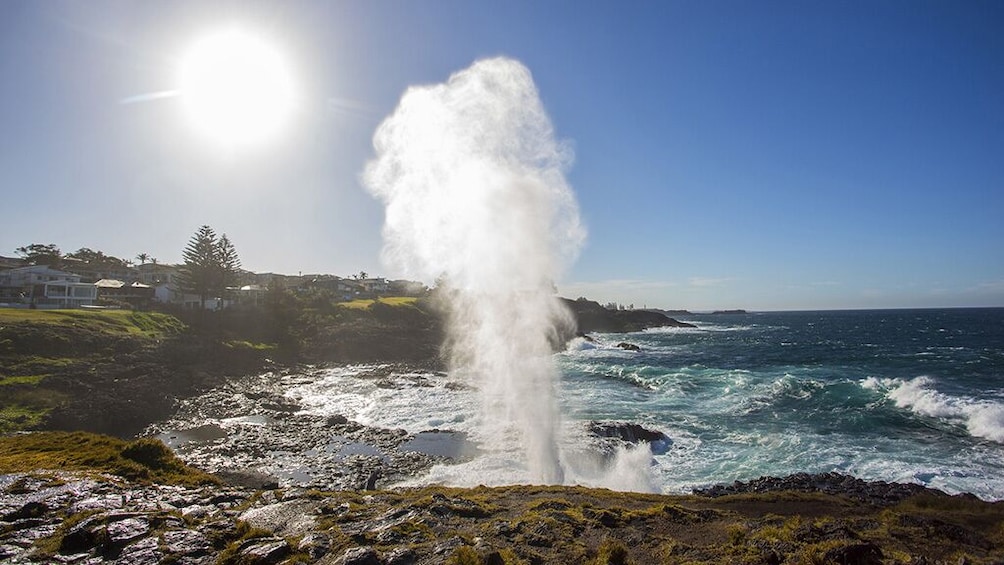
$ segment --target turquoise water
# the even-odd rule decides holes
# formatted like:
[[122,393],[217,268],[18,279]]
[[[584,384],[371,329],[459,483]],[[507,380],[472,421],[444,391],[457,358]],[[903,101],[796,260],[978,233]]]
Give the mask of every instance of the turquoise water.
[[[683,491],[713,483],[800,472],[844,472],[869,480],[915,482],[952,492],[971,492],[987,499],[1004,499],[1004,309],[950,309],[932,310],[795,312],[682,316],[678,318],[698,325],[697,329],[662,329],[630,334],[595,334],[596,343],[578,341],[558,357],[562,411],[569,420],[630,420],[664,431],[674,441],[666,452],[655,455],[655,473],[664,492]],[[614,346],[624,340],[641,346],[641,352],[627,352]]]

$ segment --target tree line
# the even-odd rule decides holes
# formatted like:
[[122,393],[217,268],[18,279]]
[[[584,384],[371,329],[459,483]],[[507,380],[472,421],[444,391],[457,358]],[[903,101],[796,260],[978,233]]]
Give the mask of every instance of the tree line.
[[[182,253],[183,264],[179,268],[179,287],[183,292],[199,296],[202,308],[209,298],[226,296],[228,288],[239,284],[241,273],[241,261],[233,243],[225,233],[220,236],[209,225],[202,225],[189,240]],[[74,252],[65,254],[54,244],[36,243],[16,248],[15,252],[26,265],[42,265],[57,269],[71,268],[72,263],[81,262],[93,267],[116,269],[130,268],[136,264],[132,260],[126,260],[84,247]],[[150,263],[157,264],[157,259],[144,252],[137,255],[136,259],[142,264]]]

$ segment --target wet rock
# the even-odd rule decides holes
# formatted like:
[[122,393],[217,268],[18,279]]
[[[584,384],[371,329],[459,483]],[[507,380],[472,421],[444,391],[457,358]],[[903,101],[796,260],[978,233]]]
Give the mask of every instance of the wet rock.
[[325,423],[329,426],[339,426],[344,425],[348,423],[348,419],[342,415],[337,414],[328,417]]
[[849,476],[836,473],[813,474],[800,473],[784,477],[762,477],[746,482],[737,481],[730,485],[717,485],[703,489],[695,489],[694,493],[699,495],[713,497],[747,493],[759,493],[785,491],[812,492],[843,496],[881,506],[891,505],[910,497],[923,493],[933,496],[949,496],[943,492],[915,484],[891,483],[880,481],[869,482]]
[[633,351],[637,352],[642,350],[638,345],[626,342],[619,342],[616,347],[628,351]]
[[664,433],[657,431],[647,429],[640,425],[628,422],[590,422],[589,429],[592,434],[601,437],[606,437],[617,438],[629,443],[650,442],[667,442],[671,441]]
[[[617,440],[630,444],[648,443],[654,454],[664,454],[672,445],[672,440],[662,432],[648,429],[640,425],[629,422],[600,422],[594,421],[589,424],[589,432],[596,437]],[[612,451],[613,447],[608,444],[607,449]]]
[[[209,440],[191,439],[175,446],[180,457],[188,463],[220,476],[229,484],[254,488],[304,486],[326,490],[353,490],[377,487],[370,479],[375,471],[380,480],[389,483],[416,476],[436,463],[451,461],[451,455],[400,448],[415,437],[402,430],[366,427],[341,415],[330,416],[284,410],[293,403],[286,395],[289,387],[303,385],[325,376],[324,371],[308,375],[300,374],[282,378],[250,376],[219,387],[182,403],[173,419],[152,425],[143,433],[150,435],[181,435],[180,431],[197,429],[201,426],[215,426],[224,433]],[[403,367],[372,368],[373,378],[391,380],[398,387],[445,387],[448,381],[446,375],[406,371]],[[357,377],[367,376],[363,370]]]

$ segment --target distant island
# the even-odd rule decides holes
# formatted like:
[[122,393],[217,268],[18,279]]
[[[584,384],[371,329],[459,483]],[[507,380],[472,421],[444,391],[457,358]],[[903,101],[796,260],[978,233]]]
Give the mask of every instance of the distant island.
[[716,310],[710,313],[713,315],[744,315],[749,313],[745,310],[741,309],[733,309],[729,310]]

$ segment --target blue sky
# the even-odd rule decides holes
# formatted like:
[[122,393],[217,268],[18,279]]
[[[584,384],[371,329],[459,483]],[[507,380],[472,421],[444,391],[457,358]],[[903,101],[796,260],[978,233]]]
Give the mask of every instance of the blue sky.
[[[257,271],[395,274],[380,264],[382,206],[361,187],[359,175],[372,153],[372,134],[409,85],[437,83],[480,58],[507,54],[531,69],[558,135],[575,147],[575,161],[568,173],[590,235],[578,260],[558,285],[563,294],[651,307],[787,309],[955,306],[1004,306],[1004,37],[1004,4],[997,2],[556,2],[360,1],[335,2],[3,2],[0,16],[0,255],[32,242],[55,243],[67,252],[85,246],[126,258],[142,252],[173,263],[196,228],[206,223],[233,239],[246,268]],[[225,153],[208,146],[186,127],[176,96],[123,104],[133,96],[176,90],[180,57],[199,36],[234,24],[262,35],[282,54],[298,92],[297,111],[278,139],[252,151]]]

